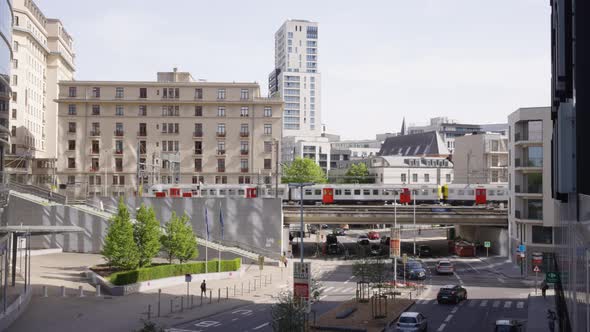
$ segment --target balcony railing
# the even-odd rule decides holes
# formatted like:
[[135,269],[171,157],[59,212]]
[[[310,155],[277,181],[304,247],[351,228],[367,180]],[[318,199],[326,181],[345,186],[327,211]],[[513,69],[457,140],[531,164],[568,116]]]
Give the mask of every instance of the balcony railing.
[[114,133],[115,136],[119,137],[124,136],[124,131],[115,130]]
[[147,131],[143,131],[142,130],[138,131],[137,135],[140,137],[144,137],[147,136]]
[[524,159],[516,158],[515,161],[515,167],[542,167],[543,165],[543,158],[534,158]]
[[243,155],[248,155],[249,151],[247,149],[245,150],[240,150],[240,154]]
[[244,173],[246,173],[250,170],[247,168],[241,168],[241,172]]
[[99,172],[99,170],[100,170],[98,166],[94,166],[96,167],[90,167],[90,172]]
[[218,132],[216,133],[217,137],[225,137],[226,135],[226,133],[224,132]]
[[225,172],[225,167],[217,167],[217,171],[220,172]]
[[91,149],[90,153],[93,154],[98,154],[101,152],[98,150]]
[[249,137],[249,132],[240,132],[240,137]]
[[195,149],[194,152],[195,155],[202,155],[202,149]]
[[193,137],[201,137],[203,136],[203,132],[201,131],[194,131],[193,133]]
[[100,130],[91,130],[90,132],[90,136],[100,136],[101,134]]
[[119,155],[123,154],[123,150],[115,150],[115,152],[114,153],[118,155]]
[[202,172],[202,167],[195,167],[194,170],[194,172]]
[[225,155],[225,152],[227,151],[223,150],[217,150],[217,155]]

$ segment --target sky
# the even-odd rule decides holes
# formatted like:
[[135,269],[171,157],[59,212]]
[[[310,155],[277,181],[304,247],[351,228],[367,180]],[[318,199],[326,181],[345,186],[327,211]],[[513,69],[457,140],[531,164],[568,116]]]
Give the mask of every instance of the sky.
[[379,133],[399,131],[404,116],[407,124],[426,124],[431,117],[446,116],[464,123],[505,123],[509,114],[520,107],[550,105],[550,7],[547,0],[385,0],[381,1],[315,0],[286,1],[116,0],[85,1],[77,0],[35,0],[47,17],[60,19],[74,39],[78,80],[155,80],[157,71],[170,71],[174,66],[206,81],[255,81],[260,84],[263,95],[267,94],[268,75],[274,67],[274,33],[286,19],[304,19],[319,22],[319,48],[318,67],[322,77],[322,121],[330,132],[349,139],[372,139]]

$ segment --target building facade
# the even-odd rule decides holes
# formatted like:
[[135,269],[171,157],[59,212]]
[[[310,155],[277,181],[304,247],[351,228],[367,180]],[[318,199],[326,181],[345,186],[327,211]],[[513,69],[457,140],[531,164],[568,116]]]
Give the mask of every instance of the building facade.
[[454,179],[455,183],[474,184],[508,183],[508,137],[498,134],[476,134],[463,136],[455,138],[455,150],[453,155],[454,173]]
[[12,36],[13,12],[11,0],[2,0],[0,3],[0,196],[1,198],[0,207],[4,207],[7,202],[8,196],[8,190],[5,185],[7,179],[5,175],[5,154],[9,151],[10,121],[10,101],[12,94],[10,83],[11,77],[11,63],[13,54],[12,49]]
[[320,136],[312,137],[308,136],[304,137],[291,136],[287,136],[282,138],[282,159],[280,159],[286,163],[291,162],[297,158],[307,158],[312,160],[321,167],[325,174],[330,171],[331,163],[331,145],[329,138]]
[[590,161],[590,148],[586,145],[590,140],[590,132],[587,128],[590,118],[590,5],[587,1],[551,0],[551,52],[552,56],[551,101],[551,117],[553,121],[552,184],[555,207],[558,214],[555,240],[558,248],[553,271],[559,273],[559,281],[555,283],[557,311],[561,331],[590,331],[590,175],[587,168]]
[[137,194],[154,183],[274,184],[277,168],[282,125],[282,101],[278,99],[261,98],[259,85],[255,83],[231,83],[195,82],[189,73],[175,71],[158,74],[158,81],[150,82],[65,81],[60,82],[58,148],[57,176],[60,190],[69,196]]
[[[58,117],[57,112],[58,80],[73,80],[75,70],[74,61],[73,40],[59,20],[47,18],[32,0],[14,0],[13,50],[14,54],[12,76],[12,85],[13,93],[10,113],[11,121],[11,147],[7,162],[8,171],[13,179],[22,182],[41,184],[51,184],[55,180],[50,174],[49,168],[53,168],[57,155],[57,127]],[[40,176],[33,175],[40,165]]]
[[[509,130],[509,185],[510,189],[509,208],[509,232],[512,261],[519,261],[515,248],[522,244],[526,246],[528,258],[534,252],[542,253],[548,258],[555,249],[555,217],[551,192],[551,184],[549,180],[551,175],[551,144],[552,128],[550,107],[537,107],[533,108],[520,108],[508,116]],[[526,273],[532,273],[532,267],[529,263]]]
[[378,156],[370,159],[368,165],[369,173],[374,176],[377,184],[397,184],[401,185],[406,184],[433,184],[442,185],[452,183],[453,179],[453,163],[446,158],[438,157],[420,157],[398,156]]
[[304,20],[286,20],[275,34],[275,68],[269,75],[269,92],[271,96],[280,96],[285,102],[283,117],[283,136],[296,136],[300,137],[311,136],[319,136],[321,132],[321,78],[318,67],[318,23]]

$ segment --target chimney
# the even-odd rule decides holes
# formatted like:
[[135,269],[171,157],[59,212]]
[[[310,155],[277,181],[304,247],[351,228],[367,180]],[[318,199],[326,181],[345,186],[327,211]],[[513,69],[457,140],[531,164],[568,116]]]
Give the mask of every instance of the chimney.
[[176,67],[174,67],[173,69],[173,73],[174,71],[176,73],[178,68]]

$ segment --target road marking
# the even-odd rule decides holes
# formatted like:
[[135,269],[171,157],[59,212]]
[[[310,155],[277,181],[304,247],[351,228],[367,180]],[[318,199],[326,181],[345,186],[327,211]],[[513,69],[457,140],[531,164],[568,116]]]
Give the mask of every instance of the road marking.
[[237,310],[230,313],[234,314],[238,314],[242,315],[247,316],[252,314],[252,310],[249,310],[244,309],[240,310]]
[[519,309],[523,309],[524,307],[524,303],[523,301],[519,301],[516,306],[518,310]]
[[477,273],[480,273],[479,270],[478,270],[470,264],[466,262],[467,265]]
[[343,284],[347,284],[349,281],[349,280],[347,280],[343,282],[345,283]]
[[353,288],[346,288],[341,291],[343,293],[350,292],[355,289]]
[[327,292],[331,290],[332,289],[334,289],[334,287],[329,287],[323,290],[326,292]]
[[447,322],[448,322],[452,319],[453,315],[451,314],[449,315],[448,315],[444,321]]
[[203,321],[196,324],[194,324],[194,326],[201,327],[209,327],[214,326],[221,325],[221,323],[216,321]]
[[497,280],[502,283],[506,283],[505,282],[502,278],[498,277],[497,276]]
[[484,307],[487,306],[488,300],[483,300],[480,305],[480,307]]
[[444,328],[446,325],[444,322],[443,324],[441,324],[437,330],[439,332],[441,332]]
[[455,272],[452,273],[456,276],[455,277],[459,280],[460,285],[463,285],[463,282],[459,275]]
[[504,308],[510,308],[512,304],[512,301],[506,301],[504,305]]
[[470,307],[474,307],[476,303],[476,301],[474,300],[470,300],[468,305]]
[[269,325],[269,322],[267,322],[263,324],[258,326],[258,327],[253,328],[253,330],[257,330],[264,327]]
[[494,301],[492,306],[495,308],[499,307],[500,303],[501,302],[497,300],[495,301]]
[[233,318],[232,321],[234,321],[238,320],[238,318]]
[[459,307],[454,307],[452,311],[451,310],[451,314],[452,312],[453,314],[457,312],[458,308]]
[[319,300],[321,300],[325,299],[328,295],[324,295],[320,297]]

